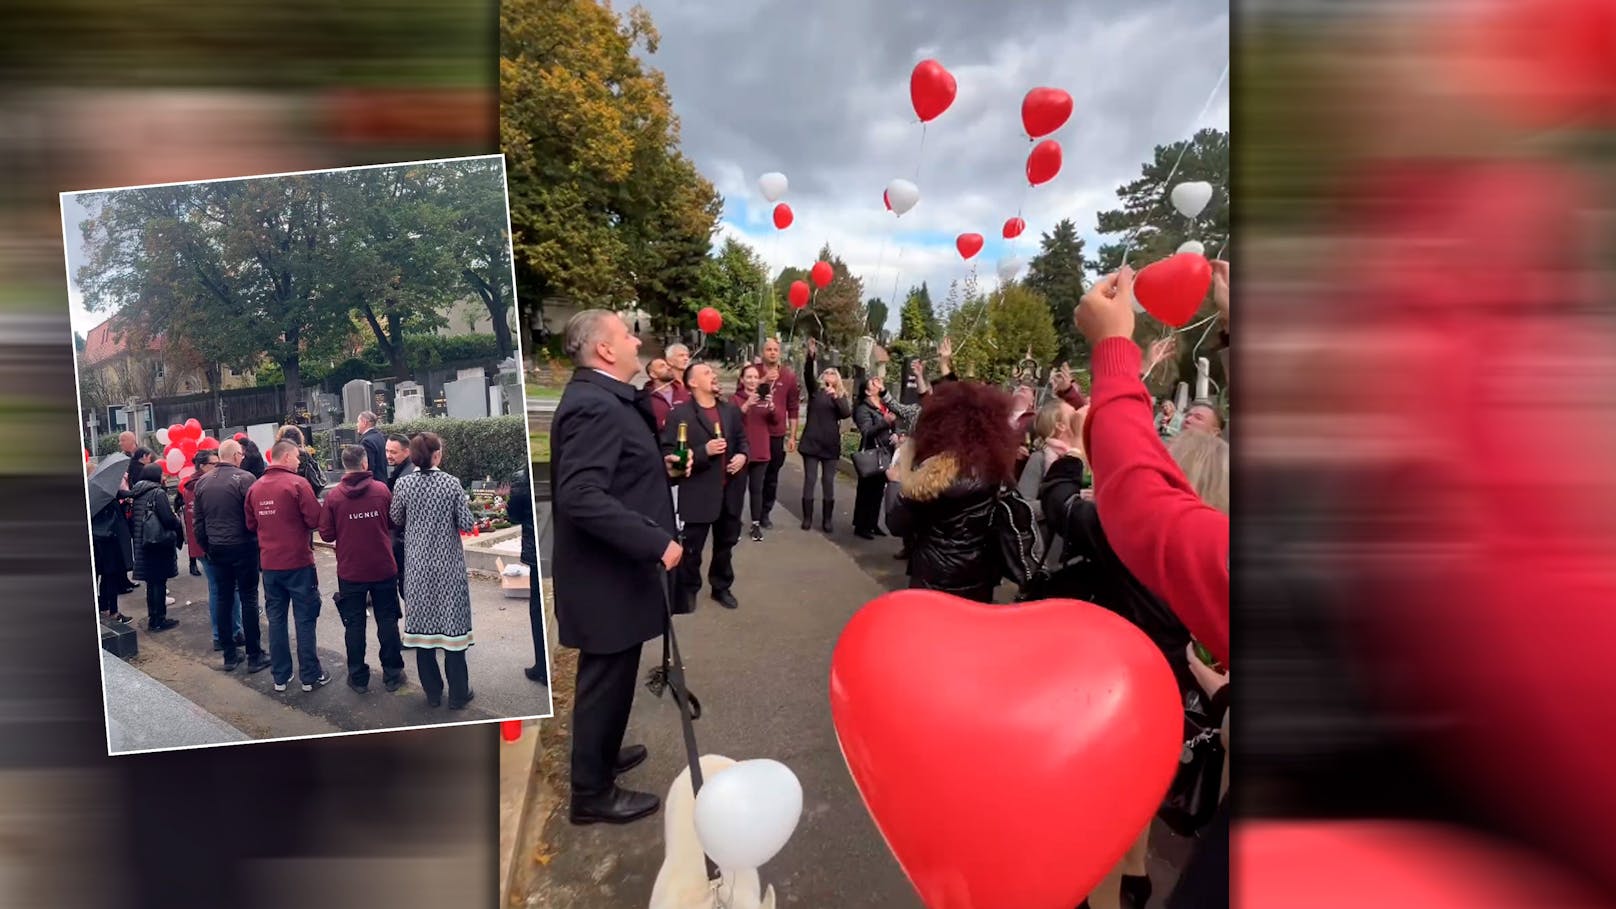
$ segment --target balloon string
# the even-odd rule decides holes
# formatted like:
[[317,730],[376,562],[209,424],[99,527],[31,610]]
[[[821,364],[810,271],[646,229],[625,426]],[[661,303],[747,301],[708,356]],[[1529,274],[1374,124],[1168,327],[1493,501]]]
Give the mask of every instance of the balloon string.
[[[1176,160],[1163,184],[1165,192],[1162,202],[1169,199],[1173,188],[1172,179],[1176,174],[1186,154],[1193,142],[1195,125],[1199,123],[1209,109],[1227,79],[1229,72],[1229,63],[1226,61],[1218,78],[1201,109],[1190,125],[1191,137],[1185,140]],[[1131,236],[1126,241],[1122,261],[1122,265],[1127,265],[1135,237]]]
[[912,180],[918,184],[918,180],[922,164],[927,133],[927,124],[923,121],[920,145],[917,154],[916,164]]

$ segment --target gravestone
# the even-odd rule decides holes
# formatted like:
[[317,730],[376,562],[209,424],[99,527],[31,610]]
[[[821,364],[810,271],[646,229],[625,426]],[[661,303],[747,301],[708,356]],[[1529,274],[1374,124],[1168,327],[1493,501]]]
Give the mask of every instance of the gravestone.
[[488,408],[487,383],[481,370],[472,370],[476,374],[471,377],[463,377],[444,384],[445,403],[448,417],[452,419],[481,419],[489,416]]
[[487,387],[488,399],[488,408],[490,416],[501,416],[507,413],[505,406],[505,387],[500,384],[492,384]]
[[266,457],[273,446],[275,438],[275,433],[278,427],[276,423],[261,423],[249,425],[246,430],[247,435],[259,448]]
[[464,368],[458,369],[456,379],[461,380],[470,379],[474,378],[481,379],[485,378],[485,371],[481,368],[472,367],[474,368]]
[[342,390],[342,400],[344,424],[356,424],[359,413],[373,409],[372,393],[372,382],[362,379],[354,379],[344,384]]
[[522,415],[525,398],[521,369],[516,359],[512,356],[500,364],[497,380],[498,387],[502,389],[503,410],[494,412],[498,415]]
[[422,418],[426,412],[426,403],[423,389],[418,383],[411,381],[398,382],[394,404],[394,423],[406,422]]

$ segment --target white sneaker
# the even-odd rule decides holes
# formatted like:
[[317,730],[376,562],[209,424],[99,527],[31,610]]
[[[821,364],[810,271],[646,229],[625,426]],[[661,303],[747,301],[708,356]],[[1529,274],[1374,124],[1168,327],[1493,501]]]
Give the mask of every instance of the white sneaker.
[[276,692],[285,692],[287,689],[287,683],[274,683],[273,687]]
[[302,683],[301,687],[304,692],[309,692],[313,691],[315,687],[320,687],[329,683],[332,679],[327,672],[322,671],[320,677],[313,683]]
[[176,599],[170,595],[165,598],[165,605],[173,606],[176,602]]

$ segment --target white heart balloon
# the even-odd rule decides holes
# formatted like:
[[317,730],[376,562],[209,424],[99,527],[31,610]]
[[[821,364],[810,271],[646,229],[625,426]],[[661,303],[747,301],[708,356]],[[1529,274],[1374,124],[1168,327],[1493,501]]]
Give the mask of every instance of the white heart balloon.
[[725,871],[734,872],[758,868],[771,859],[785,846],[800,820],[804,793],[795,774],[782,763],[767,758],[737,762],[705,782],[697,796],[694,817],[697,835],[703,849]]
[[166,427],[156,429],[155,435],[159,443],[164,446],[167,446],[170,442],[168,431]]
[[1213,188],[1209,183],[1202,181],[1179,183],[1171,191],[1171,201],[1175,208],[1186,217],[1193,218],[1200,214],[1212,198]]
[[1199,255],[1205,255],[1205,247],[1200,241],[1194,240],[1187,240],[1177,249],[1176,253],[1193,253]]
[[168,454],[166,458],[166,464],[170,473],[178,473],[184,465],[186,461],[184,454],[180,449],[173,449]]
[[920,192],[917,186],[912,182],[898,177],[890,182],[886,191],[888,201],[895,215],[900,217],[912,209],[918,202],[920,198]]
[[783,173],[771,172],[762,175],[758,180],[758,187],[763,196],[771,203],[777,202],[786,194],[789,185],[787,177]]
[[1011,257],[998,261],[997,274],[1001,281],[1008,282],[1016,279],[1025,264],[1023,259],[1016,257]]

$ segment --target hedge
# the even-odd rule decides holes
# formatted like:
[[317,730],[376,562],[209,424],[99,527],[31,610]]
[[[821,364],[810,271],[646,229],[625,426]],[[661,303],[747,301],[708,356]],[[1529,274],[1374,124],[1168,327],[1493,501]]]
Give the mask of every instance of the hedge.
[[[429,418],[378,427],[385,433],[400,433],[407,436],[419,432],[434,432],[442,438],[444,452],[441,468],[467,484],[489,478],[499,482],[510,478],[527,463],[527,422],[524,416],[503,416],[468,420]],[[315,432],[315,449],[323,464],[334,463],[334,431]],[[341,428],[355,429],[350,425]]]
[[119,452],[119,432],[100,435],[97,440],[95,454],[99,458]]

